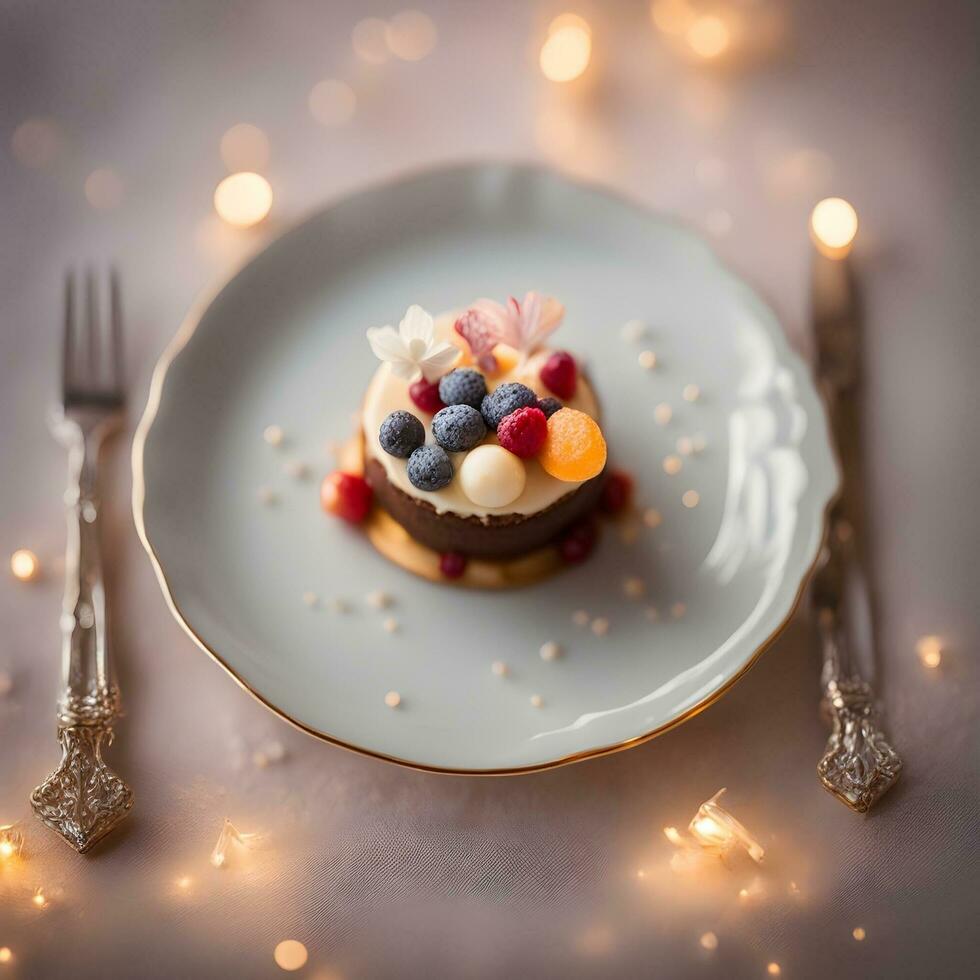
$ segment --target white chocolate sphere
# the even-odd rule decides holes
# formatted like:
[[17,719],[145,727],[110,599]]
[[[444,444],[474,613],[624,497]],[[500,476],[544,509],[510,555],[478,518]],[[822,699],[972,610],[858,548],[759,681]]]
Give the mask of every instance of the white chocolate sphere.
[[483,444],[475,448],[467,454],[458,470],[457,479],[465,496],[476,505],[489,508],[503,507],[515,501],[523,492],[526,480],[525,464],[518,457],[496,444]]

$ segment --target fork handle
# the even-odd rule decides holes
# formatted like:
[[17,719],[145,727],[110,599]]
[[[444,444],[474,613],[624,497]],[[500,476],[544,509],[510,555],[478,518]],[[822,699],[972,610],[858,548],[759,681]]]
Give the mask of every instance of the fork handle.
[[98,456],[105,433],[98,426],[86,427],[73,421],[62,420],[57,433],[68,448],[69,479],[65,497],[67,525],[66,576],[62,615],[62,689],[58,713],[59,728],[82,724],[102,724],[108,727],[118,713],[118,694],[111,669],[106,632],[106,604],[99,536]]

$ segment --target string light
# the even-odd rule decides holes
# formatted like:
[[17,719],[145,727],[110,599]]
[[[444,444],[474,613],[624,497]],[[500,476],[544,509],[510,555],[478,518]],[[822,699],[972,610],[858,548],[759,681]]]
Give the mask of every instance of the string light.
[[9,947],[3,946],[5,947],[0,947],[0,963],[6,964],[12,961],[13,957],[13,953]]
[[582,75],[590,64],[592,43],[591,38],[591,30],[585,20],[573,14],[563,14],[551,22],[547,37],[541,49],[539,60],[541,71],[547,79],[557,82],[570,82]]
[[686,837],[672,827],[664,827],[664,834],[686,859],[671,862],[675,870],[695,864],[700,852],[716,857],[721,857],[740,846],[755,862],[760,863],[764,857],[764,849],[755,837],[728,811],[718,802],[725,791],[724,787],[701,805],[688,827],[690,837]]
[[46,908],[48,903],[43,891],[42,887],[37,887],[32,897],[32,902],[37,908],[42,909]]
[[190,876],[184,875],[179,877],[175,880],[175,884],[178,889],[185,892],[189,890],[194,880]]
[[221,138],[220,151],[222,159],[230,171],[261,171],[267,167],[270,156],[270,144],[267,136],[261,128],[249,123],[239,123],[228,129]]
[[699,942],[701,947],[707,951],[713,951],[717,949],[718,943],[718,939],[715,933],[711,932],[705,932],[700,938]]
[[767,973],[771,976],[779,976],[781,973],[781,969],[780,965],[776,962],[770,962],[767,966]]
[[916,645],[917,655],[924,666],[935,669],[940,666],[942,659],[942,642],[939,636],[932,635],[920,637]]
[[276,963],[282,970],[292,972],[300,969],[307,963],[308,955],[306,947],[302,942],[292,939],[288,939],[280,942],[276,945],[273,956]]
[[15,824],[0,825],[0,861],[5,863],[20,856],[23,846],[23,836]]
[[855,941],[862,942],[866,937],[866,932],[864,928],[859,926],[852,929],[852,935]]
[[849,252],[858,229],[858,219],[854,207],[847,201],[838,197],[822,199],[813,209],[810,219],[811,237],[820,252],[830,258],[839,259],[845,257]]
[[237,844],[246,849],[252,848],[260,838],[257,834],[240,832],[231,822],[228,818],[225,818],[217,840],[209,859],[212,866],[219,869],[225,866],[233,845]]
[[219,183],[214,194],[214,207],[219,216],[227,223],[242,228],[253,226],[263,220],[268,214],[272,206],[273,194],[269,182],[259,174],[245,171],[230,175]]
[[10,565],[13,575],[20,581],[31,581],[37,577],[40,569],[39,561],[37,555],[29,549],[18,549],[11,556]]

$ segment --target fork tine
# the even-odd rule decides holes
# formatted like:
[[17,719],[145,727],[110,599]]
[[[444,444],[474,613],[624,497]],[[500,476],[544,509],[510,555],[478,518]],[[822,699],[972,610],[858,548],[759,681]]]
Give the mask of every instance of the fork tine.
[[89,267],[86,272],[85,287],[85,300],[86,312],[83,339],[87,374],[85,387],[89,389],[97,388],[99,384],[99,332],[98,297],[93,270]]
[[66,402],[68,398],[68,393],[72,383],[72,376],[74,357],[74,275],[70,268],[65,275],[65,303],[64,326],[62,353],[62,403]]
[[112,367],[112,386],[117,392],[122,390],[123,384],[123,356],[122,315],[119,283],[117,269],[113,266],[110,271],[110,336]]

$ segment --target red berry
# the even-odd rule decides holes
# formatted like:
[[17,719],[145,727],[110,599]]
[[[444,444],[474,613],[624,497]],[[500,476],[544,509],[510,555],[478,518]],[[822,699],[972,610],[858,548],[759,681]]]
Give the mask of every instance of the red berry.
[[359,475],[336,471],[325,477],[321,486],[321,505],[325,512],[333,514],[355,524],[363,521],[371,510],[373,499],[373,492],[369,484]]
[[456,579],[462,576],[466,570],[467,562],[467,558],[462,554],[455,552],[449,552],[441,555],[439,564],[440,572],[447,578],[452,579]]
[[555,395],[561,399],[566,401],[574,396],[576,390],[578,373],[577,365],[572,355],[563,351],[557,351],[548,358],[542,367],[540,373],[541,382]]
[[563,561],[570,564],[576,564],[584,561],[592,552],[596,543],[597,535],[595,523],[589,519],[574,526],[565,533],[558,543],[559,552]]
[[632,478],[627,474],[621,471],[613,470],[607,477],[602,490],[600,501],[600,507],[606,514],[618,514],[627,506],[632,495],[633,483]]
[[520,458],[525,459],[535,456],[541,449],[548,435],[548,422],[543,412],[535,406],[521,407],[503,418],[498,426],[497,435],[501,446]]
[[439,395],[439,381],[429,382],[423,377],[409,386],[409,394],[414,404],[420,409],[430,414],[434,414],[445,406]]

